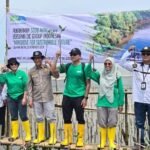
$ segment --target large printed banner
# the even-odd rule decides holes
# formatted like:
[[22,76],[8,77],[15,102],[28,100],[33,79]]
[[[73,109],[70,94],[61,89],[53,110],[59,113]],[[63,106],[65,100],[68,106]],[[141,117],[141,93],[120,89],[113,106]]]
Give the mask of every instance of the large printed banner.
[[36,17],[22,16],[14,14],[9,14],[7,20],[7,32],[8,54],[8,58],[11,57],[17,57],[18,60],[25,62],[29,62],[33,52],[38,50],[42,52],[44,56],[51,58],[52,60],[55,56],[56,51],[58,51],[61,47],[62,53],[62,61],[66,61],[70,59],[69,53],[72,48],[78,47],[82,52],[82,57],[83,61],[87,61],[90,50],[92,53],[92,47],[88,46],[93,44],[92,38],[91,36],[93,33],[93,27],[95,23],[95,17],[93,17],[89,15],[61,15],[57,16],[53,15],[47,16],[40,16]]
[[116,59],[120,59],[123,53],[127,50],[129,46],[135,44],[136,48],[135,52],[139,53],[141,49],[145,46],[150,46],[150,36],[148,36],[150,32],[150,10],[146,11],[122,12],[116,13],[98,14],[92,15],[88,14],[58,15],[31,16],[27,16],[15,14],[8,14],[7,19],[7,34],[8,54],[8,58],[12,57],[16,57],[19,61],[24,62],[29,62],[31,61],[30,57],[32,56],[33,52],[38,50],[42,52],[46,57],[53,59],[57,50],[61,49],[62,53],[62,62],[67,62],[70,58],[69,53],[71,49],[76,47],[81,49],[82,55],[82,60],[87,63],[89,53],[93,53],[95,56],[95,62],[102,62],[106,56],[112,56],[116,58]]

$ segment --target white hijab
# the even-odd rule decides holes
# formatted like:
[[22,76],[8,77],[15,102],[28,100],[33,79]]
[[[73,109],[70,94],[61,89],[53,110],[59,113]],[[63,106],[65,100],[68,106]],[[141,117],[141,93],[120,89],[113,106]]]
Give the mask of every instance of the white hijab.
[[104,66],[104,68],[100,77],[100,81],[99,94],[100,98],[104,96],[106,96],[106,97],[110,103],[113,103],[114,99],[114,84],[117,80],[120,75],[120,72],[118,71],[118,67],[117,67],[113,58],[109,57],[107,57],[104,62],[107,60],[111,61],[112,63],[112,69],[109,71],[106,70]]

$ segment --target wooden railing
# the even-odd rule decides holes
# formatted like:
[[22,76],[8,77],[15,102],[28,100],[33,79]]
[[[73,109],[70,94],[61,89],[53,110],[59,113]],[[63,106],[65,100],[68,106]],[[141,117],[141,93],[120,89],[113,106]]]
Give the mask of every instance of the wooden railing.
[[[136,130],[134,120],[134,111],[132,99],[131,96],[133,94],[129,91],[125,91],[125,100],[124,111],[118,115],[118,120],[117,131],[116,140],[119,146],[133,146],[136,141],[135,142],[136,136]],[[98,127],[97,120],[96,106],[95,106],[97,99],[98,93],[96,92],[91,92],[89,95],[88,103],[86,108],[85,109],[85,117],[86,125],[85,123],[86,128],[85,137],[85,143],[88,145],[97,145],[100,141],[99,131]],[[57,125],[57,136],[59,142],[63,139],[63,121],[61,109],[62,96],[62,92],[54,92],[54,98],[56,102],[55,107],[56,105]],[[35,120],[32,109],[29,109],[29,118],[31,122],[31,126],[33,138],[35,138],[36,134]],[[73,140],[75,144],[77,137],[77,123],[76,118],[74,113],[73,116],[73,120],[72,118],[73,128]],[[6,133],[7,138],[10,134],[10,122],[9,113],[7,113],[6,122],[7,120]],[[47,123],[46,124],[46,136],[48,139],[49,135],[49,127]],[[7,144],[5,145],[12,145],[12,142],[11,144],[6,142]],[[21,127],[20,133],[23,133],[22,129]],[[1,144],[1,139],[0,142]]]

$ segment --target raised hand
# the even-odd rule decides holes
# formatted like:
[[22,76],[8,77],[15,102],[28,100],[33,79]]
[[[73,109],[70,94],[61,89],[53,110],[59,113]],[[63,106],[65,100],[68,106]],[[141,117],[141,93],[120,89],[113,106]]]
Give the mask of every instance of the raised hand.
[[61,51],[59,49],[56,53],[56,58],[59,58],[61,55]]
[[45,59],[45,64],[49,64],[50,67],[52,65],[52,61],[48,59]]
[[129,52],[134,51],[135,47],[136,49],[135,45],[131,45],[128,49]]
[[89,63],[91,63],[94,58],[94,55],[93,54],[89,54]]

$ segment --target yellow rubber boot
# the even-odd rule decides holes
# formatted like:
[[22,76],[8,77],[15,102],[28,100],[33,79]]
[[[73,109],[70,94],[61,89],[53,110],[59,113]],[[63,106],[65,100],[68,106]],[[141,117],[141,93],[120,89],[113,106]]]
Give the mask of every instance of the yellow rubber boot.
[[61,143],[62,146],[66,146],[72,143],[72,124],[64,124],[64,139]]
[[116,127],[111,127],[113,128],[108,128],[108,133],[109,145],[110,149],[116,149],[116,144],[114,143],[116,134]]
[[84,137],[85,129],[85,125],[83,124],[78,124],[78,137],[76,145],[78,147],[83,147],[84,145]]
[[104,148],[106,144],[106,140],[107,128],[101,128],[100,126],[100,140],[101,138],[100,143],[98,146],[98,148]]
[[73,128],[72,130],[72,124],[68,124],[69,136],[69,144],[72,144],[72,135],[73,137],[72,132]]
[[11,129],[12,131],[11,138],[9,138],[9,141],[13,141],[17,139],[19,136],[19,124],[18,120],[14,121],[11,121]]
[[32,142],[35,144],[37,144],[44,141],[45,139],[45,126],[44,122],[40,122],[36,125],[38,125],[38,132],[37,139],[36,139]]
[[57,139],[56,138],[56,124],[54,123],[50,123],[50,135],[49,144],[52,145],[56,144]]
[[26,136],[25,135],[25,140],[26,142],[31,141],[31,133],[29,120],[25,121],[22,122],[22,123]]

